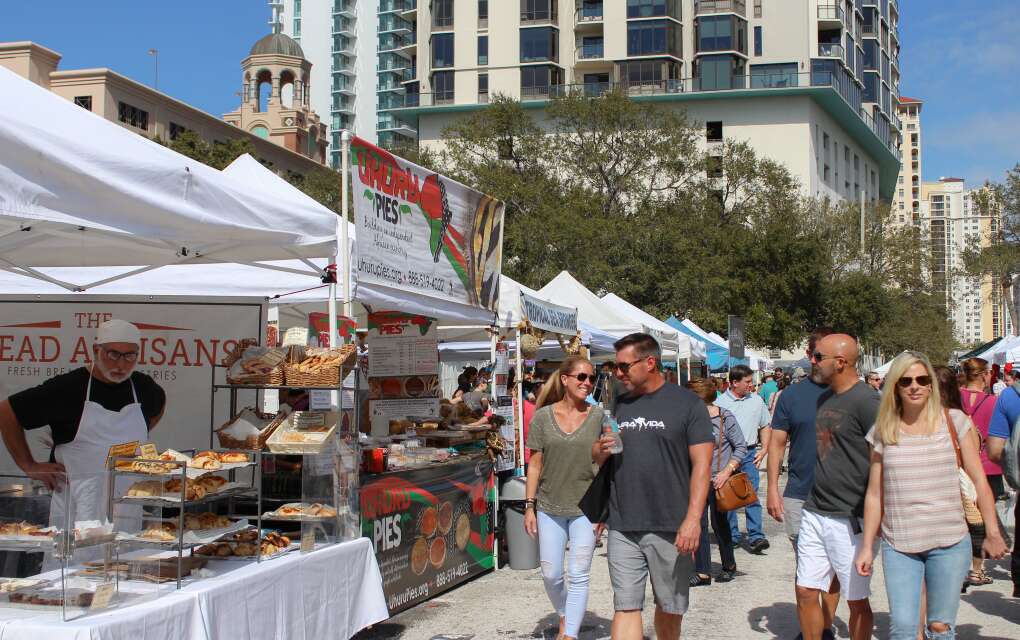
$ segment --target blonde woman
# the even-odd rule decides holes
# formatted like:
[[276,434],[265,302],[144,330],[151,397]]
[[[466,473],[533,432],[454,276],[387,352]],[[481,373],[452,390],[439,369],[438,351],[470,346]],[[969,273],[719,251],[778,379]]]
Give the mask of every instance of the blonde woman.
[[[1008,552],[995,515],[994,502],[972,434],[973,424],[963,411],[943,409],[935,371],[925,355],[906,351],[892,362],[883,391],[877,420],[867,437],[873,448],[865,503],[863,541],[855,563],[858,572],[865,577],[872,573],[876,538],[881,527],[883,565],[891,619],[890,640],[915,640],[920,622],[922,584],[926,589],[926,636],[931,639],[948,640],[955,638],[955,625],[961,586],[970,564],[970,540],[961,502],[955,441],[959,443],[963,468],[977,489],[977,504],[987,526],[983,550],[986,557],[1002,558]],[[954,429],[958,437],[953,438],[948,429]]]
[[[593,525],[577,505],[595,477],[591,451],[601,432],[602,413],[588,404],[585,400],[594,388],[595,378],[593,364],[583,357],[571,356],[566,359],[545,385],[539,397],[527,439],[527,446],[531,451],[527,480],[524,526],[530,536],[538,538],[542,574],[547,594],[560,618],[558,639],[577,639],[587,605],[590,569],[596,541]],[[564,556],[569,544],[567,573],[564,577]]]

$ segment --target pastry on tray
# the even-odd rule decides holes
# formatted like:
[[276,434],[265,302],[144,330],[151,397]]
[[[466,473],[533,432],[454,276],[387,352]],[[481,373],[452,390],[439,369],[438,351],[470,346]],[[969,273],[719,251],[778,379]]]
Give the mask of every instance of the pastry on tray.
[[197,486],[201,486],[207,493],[214,493],[220,490],[228,482],[225,478],[211,474],[207,474],[193,481]]
[[144,480],[132,484],[128,489],[126,495],[129,497],[158,497],[163,495],[163,483],[158,480]]
[[177,525],[172,522],[159,522],[151,524],[138,535],[140,537],[161,542],[174,542],[177,538]]
[[231,526],[232,522],[229,518],[209,512],[199,514],[189,513],[184,515],[185,530],[204,530],[225,528]]
[[248,454],[244,452],[234,451],[228,451],[226,452],[220,452],[218,456],[221,463],[248,463],[250,459]]
[[171,495],[175,494],[179,495],[181,491],[182,481],[185,488],[185,500],[188,501],[201,499],[208,493],[204,486],[196,480],[178,479],[173,479],[164,483],[164,492]]
[[189,467],[212,470],[220,469],[222,465],[218,452],[212,451],[203,451],[196,454],[189,463]]

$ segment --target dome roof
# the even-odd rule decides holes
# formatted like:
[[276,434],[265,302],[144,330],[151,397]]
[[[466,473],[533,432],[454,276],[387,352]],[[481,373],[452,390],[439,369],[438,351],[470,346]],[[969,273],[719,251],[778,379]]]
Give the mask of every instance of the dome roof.
[[283,55],[304,58],[303,50],[297,42],[285,34],[279,33],[273,33],[265,36],[255,43],[252,47],[249,55]]

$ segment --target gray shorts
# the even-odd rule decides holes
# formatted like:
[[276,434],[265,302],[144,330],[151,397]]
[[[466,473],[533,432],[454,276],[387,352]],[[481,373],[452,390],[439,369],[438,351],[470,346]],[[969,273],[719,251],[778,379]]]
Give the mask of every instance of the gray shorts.
[[783,497],[784,511],[784,529],[786,534],[791,541],[796,553],[798,536],[801,524],[802,514],[802,508],[805,501],[795,498]]
[[691,576],[695,568],[691,555],[681,556],[674,545],[675,534],[652,532],[626,532],[610,531],[608,535],[608,559],[609,571],[614,594],[614,607],[616,611],[643,610],[646,582],[650,578],[656,604],[666,613],[682,616],[687,610]]

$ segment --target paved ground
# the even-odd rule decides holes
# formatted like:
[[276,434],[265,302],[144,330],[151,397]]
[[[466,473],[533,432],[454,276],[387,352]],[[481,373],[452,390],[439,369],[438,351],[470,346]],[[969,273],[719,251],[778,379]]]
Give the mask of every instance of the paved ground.
[[[514,571],[506,568],[477,579],[356,636],[357,640],[463,640],[555,638],[557,620],[548,603],[538,571]],[[792,550],[782,531],[782,525],[765,515],[766,533],[773,546],[761,557],[737,551],[739,577],[730,583],[692,589],[691,608],[684,620],[684,638],[727,639],[773,638],[791,640],[800,632],[792,598],[795,567]],[[1020,640],[1020,600],[1010,598],[1011,589],[1007,560],[988,564],[995,583],[984,588],[972,588],[962,599],[958,622],[959,639]],[[608,639],[613,607],[604,547],[597,550],[592,569],[590,599],[580,636],[582,640]],[[876,638],[888,638],[888,608],[879,561],[872,584],[872,602],[876,615]],[[841,603],[838,613],[839,638],[848,638],[846,605]],[[654,638],[650,607],[646,607],[645,635]],[[713,559],[718,570],[718,551],[713,548]],[[650,587],[645,602],[653,602]]]

